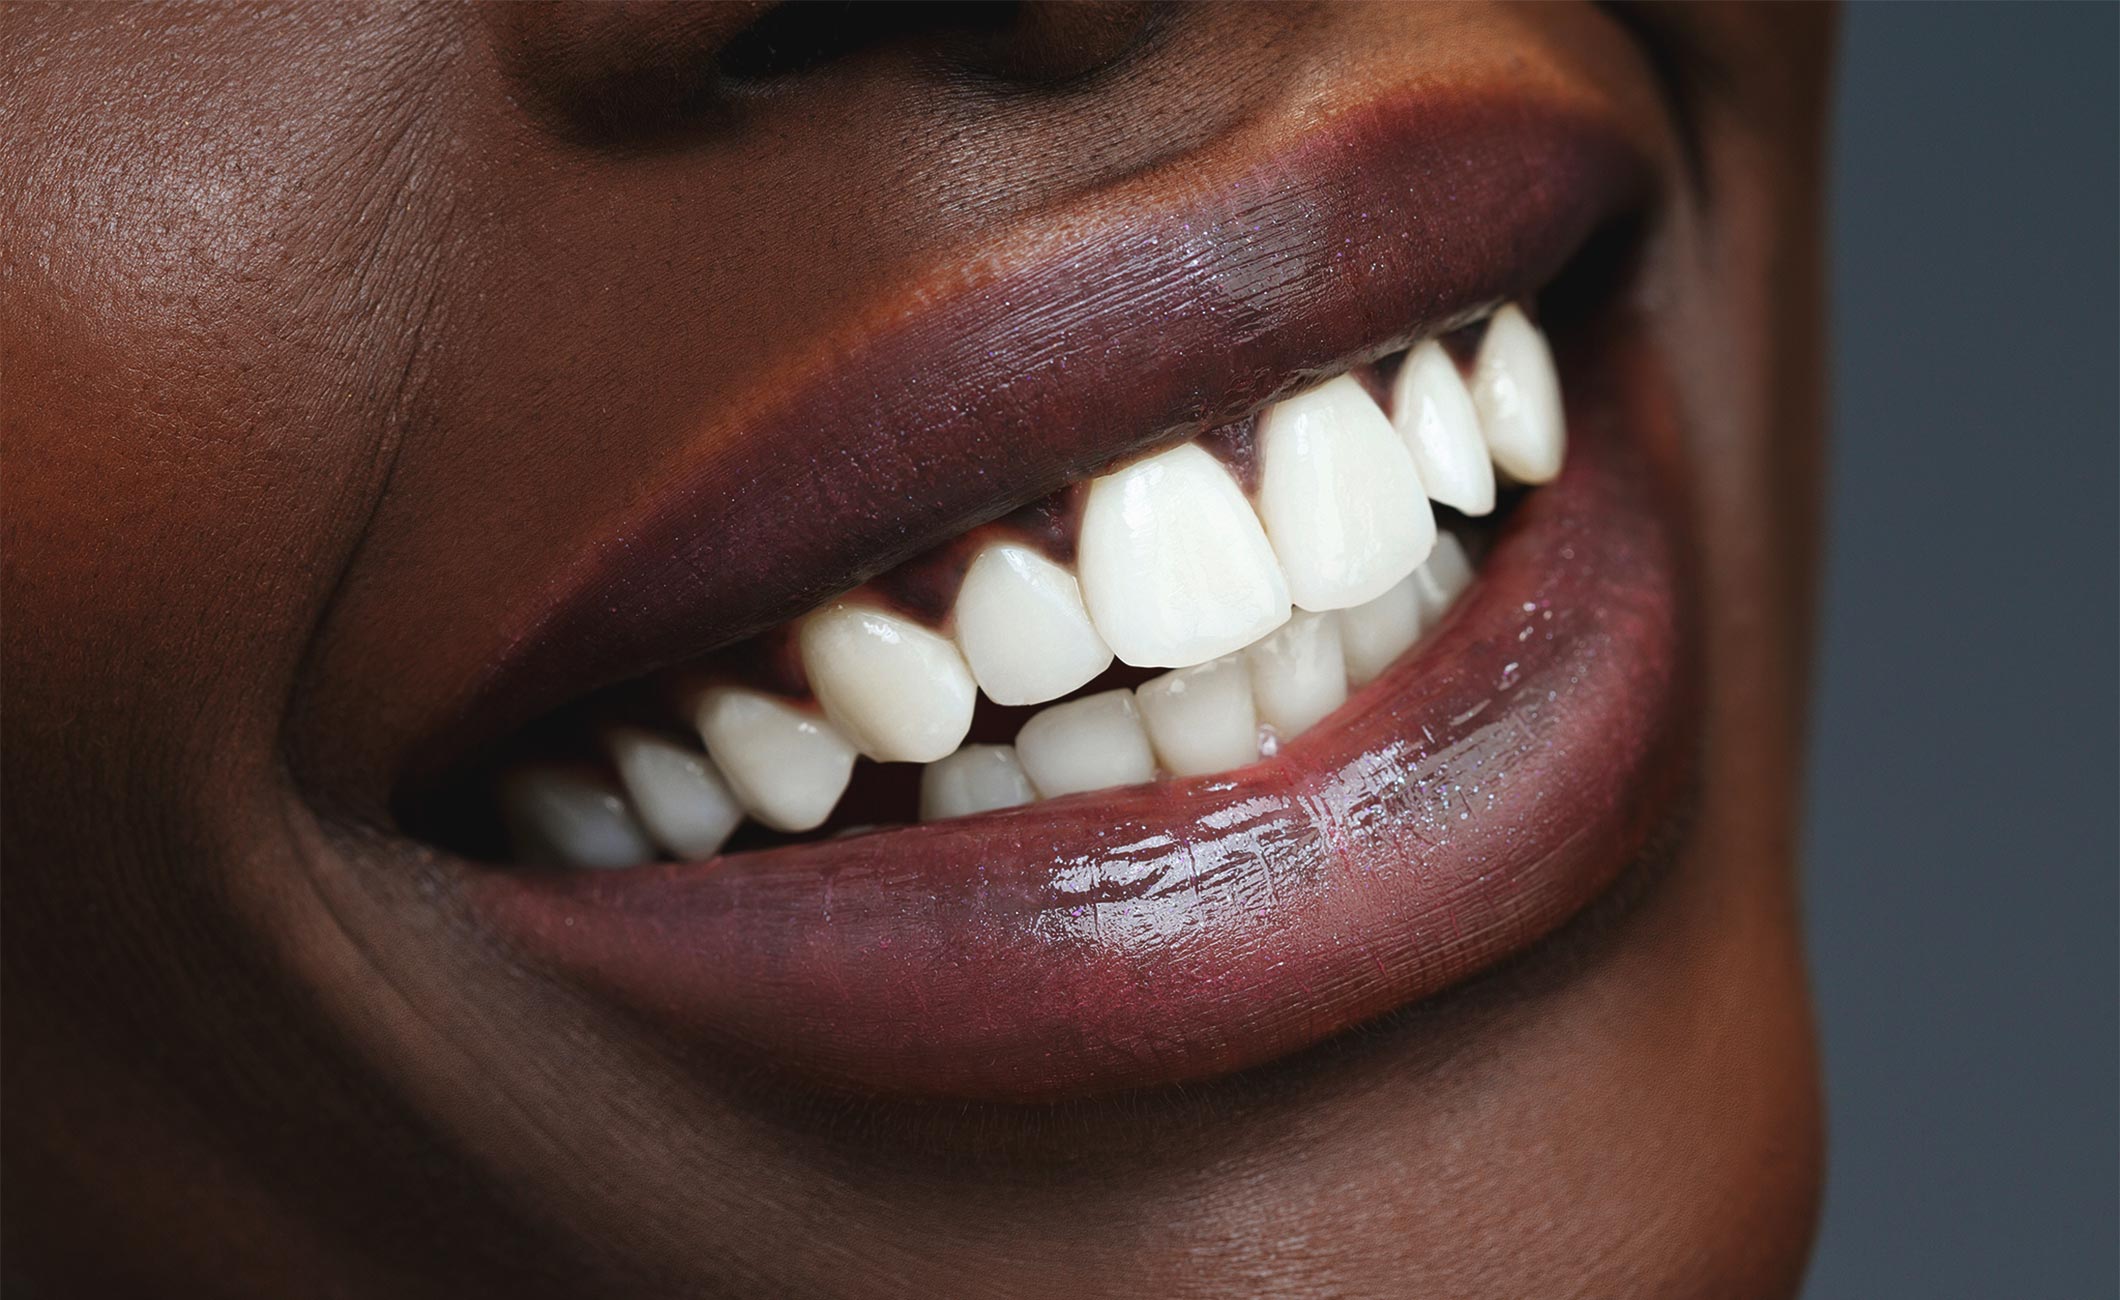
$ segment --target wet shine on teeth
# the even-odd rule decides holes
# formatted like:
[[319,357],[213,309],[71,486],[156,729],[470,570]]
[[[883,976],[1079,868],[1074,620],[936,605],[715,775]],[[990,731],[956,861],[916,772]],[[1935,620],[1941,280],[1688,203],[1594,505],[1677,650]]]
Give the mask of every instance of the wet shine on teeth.
[[[1512,304],[1492,316],[1467,379],[1437,341],[1416,345],[1398,367],[1385,410],[1353,376],[1341,376],[1268,406],[1255,422],[1259,484],[1247,495],[1227,466],[1196,442],[1119,465],[1086,486],[1074,564],[1060,563],[1028,538],[996,537],[972,556],[945,627],[931,627],[853,591],[797,621],[793,632],[814,702],[723,680],[691,694],[687,721],[703,748],[645,728],[612,725],[602,733],[603,765],[522,764],[503,775],[497,791],[507,829],[523,857],[548,864],[604,868],[713,857],[746,817],[783,833],[813,830],[831,817],[859,758],[922,765],[919,816],[930,821],[1162,778],[1204,776],[1249,765],[1319,723],[1416,643],[1471,581],[1471,565],[1455,536],[1438,531],[1430,500],[1474,517],[1493,511],[1497,479],[1533,487],[1557,476],[1566,450],[1558,379],[1544,335]],[[1008,744],[966,744],[979,695],[1001,706],[1043,705]],[[1066,699],[1116,662],[1166,671],[1137,686]]]

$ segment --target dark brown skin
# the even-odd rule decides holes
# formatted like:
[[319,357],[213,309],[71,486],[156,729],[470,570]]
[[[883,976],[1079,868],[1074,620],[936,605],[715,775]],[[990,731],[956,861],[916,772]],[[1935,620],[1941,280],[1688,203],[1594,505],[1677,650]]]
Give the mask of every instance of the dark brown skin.
[[[757,17],[737,4],[675,11],[1,9],[0,412],[5,421],[4,856],[6,1278],[50,1294],[1782,1296],[1796,1289],[1812,1228],[1821,1158],[1815,1066],[1794,909],[1794,808],[1815,540],[1819,410],[1818,171],[1829,12],[1736,4],[1615,17],[1582,7],[1202,6],[1165,14],[1035,8],[1019,29],[891,32],[723,108],[670,104],[670,70],[707,64]],[[708,1095],[541,983],[490,979],[413,888],[381,808],[408,746],[477,673],[480,623],[690,438],[699,401],[756,402],[797,359],[1035,231],[1032,214],[1152,199],[1234,128],[1287,111],[1282,90],[1325,69],[1342,101],[1410,76],[1506,93],[1512,77],[1577,79],[1677,121],[1645,128],[1644,151],[1674,160],[1641,277],[1681,400],[1700,543],[1704,736],[1697,809],[1669,861],[1504,970],[1320,1048],[1205,1088],[995,1125],[891,1108]],[[1631,28],[1665,53],[1662,86]]]

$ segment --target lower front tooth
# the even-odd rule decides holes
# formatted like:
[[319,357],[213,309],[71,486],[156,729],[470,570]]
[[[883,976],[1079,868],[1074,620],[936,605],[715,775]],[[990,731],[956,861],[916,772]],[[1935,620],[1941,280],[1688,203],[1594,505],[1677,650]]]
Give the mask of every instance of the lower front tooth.
[[[1341,639],[1348,679],[1352,686],[1364,685],[1381,675],[1386,668],[1418,640],[1423,626],[1420,576],[1417,570],[1377,599],[1339,612]],[[1442,548],[1447,534],[1438,540],[1437,554]]]
[[709,752],[747,812],[772,828],[793,833],[813,829],[827,819],[849,781],[856,750],[830,723],[777,698],[739,687],[714,687],[701,693],[694,720]]
[[1473,576],[1472,565],[1461,543],[1451,534],[1446,532],[1439,537],[1437,545],[1429,559],[1412,577],[1420,599],[1424,623],[1432,626],[1471,583]]
[[589,772],[561,766],[539,764],[515,769],[501,779],[499,794],[502,814],[517,852],[526,860],[538,864],[591,868],[628,867],[652,860],[656,851],[623,797],[606,780]]
[[953,753],[968,731],[977,689],[954,642],[901,616],[850,602],[837,602],[805,619],[799,635],[804,670],[825,714],[860,751],[880,761],[929,762]]
[[1246,650],[1259,720],[1273,727],[1282,741],[1294,738],[1333,712],[1347,698],[1347,676],[1337,618],[1300,611],[1282,628]]
[[967,745],[945,758],[926,765],[921,776],[920,819],[930,821],[1013,807],[1031,802],[1037,797],[1012,745]]
[[1178,776],[1206,775],[1245,766],[1258,758],[1258,723],[1247,664],[1239,655],[1160,675],[1137,688],[1137,700],[1153,749],[1165,769]]
[[1132,691],[1119,689],[1048,707],[1027,721],[1016,738],[1017,755],[1035,789],[1044,798],[1150,781],[1155,775],[1155,760]]
[[702,753],[638,727],[613,727],[605,734],[605,745],[644,827],[660,847],[684,862],[711,859],[741,822],[744,813],[734,794]]

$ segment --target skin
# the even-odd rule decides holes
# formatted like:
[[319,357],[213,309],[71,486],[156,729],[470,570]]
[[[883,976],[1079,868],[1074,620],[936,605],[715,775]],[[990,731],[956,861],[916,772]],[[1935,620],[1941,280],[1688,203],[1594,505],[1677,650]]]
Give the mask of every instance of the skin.
[[[1828,14],[1734,4],[1628,17],[1664,55],[1659,66],[1612,16],[1582,8],[1285,7],[1190,8],[1150,23],[1041,10],[1017,37],[915,31],[787,79],[727,117],[681,118],[649,89],[672,61],[709,60],[755,18],[747,5],[571,21],[465,10],[10,9],[0,16],[6,241],[0,248],[0,361],[5,378],[4,900],[7,1277],[65,1294],[1305,1294],[1777,1296],[1798,1285],[1817,1201],[1821,1123],[1794,908],[1794,807],[1815,539],[1819,411],[1817,189]],[[788,363],[1125,175],[1202,149],[1324,67],[1341,98],[1411,75],[1506,89],[1510,75],[1615,85],[1672,171],[1640,277],[1680,398],[1697,535],[1702,727],[1698,804],[1679,843],[1552,939],[1492,975],[1314,1050],[1207,1087],[1010,1119],[699,1090],[641,1040],[540,983],[504,980],[398,870],[385,806],[408,747],[482,663],[479,617],[634,490],[622,467],[659,465],[698,431],[685,417],[704,391],[741,405]]]

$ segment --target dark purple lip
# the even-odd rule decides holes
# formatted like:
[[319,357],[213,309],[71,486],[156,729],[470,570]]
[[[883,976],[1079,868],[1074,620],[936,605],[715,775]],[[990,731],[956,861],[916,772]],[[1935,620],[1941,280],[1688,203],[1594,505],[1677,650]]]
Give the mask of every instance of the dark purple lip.
[[1506,298],[1531,296],[1595,231],[1644,197],[1655,171],[1615,124],[1578,104],[1428,96],[1365,104],[1300,137],[1225,163],[1203,163],[1181,200],[1134,197],[1035,238],[1011,239],[1009,249],[846,339],[842,350],[794,363],[765,408],[731,409],[704,420],[691,460],[641,477],[662,485],[603,533],[514,623],[492,665],[415,747],[403,787],[417,787],[567,698],[734,643],[1133,451],[1202,432],[1299,383],[1443,330]]
[[1634,334],[1609,334],[1568,363],[1574,448],[1564,477],[1520,504],[1475,586],[1437,635],[1276,759],[1232,774],[1079,796],[1000,813],[664,868],[541,876],[474,868],[465,885],[473,908],[514,951],[715,1056],[763,1063],[826,1087],[917,1098],[1042,1102],[1205,1078],[1266,1062],[1457,982],[1535,942],[1577,912],[1619,875],[1677,807],[1693,758],[1675,507],[1650,448],[1671,445],[1660,375]]

